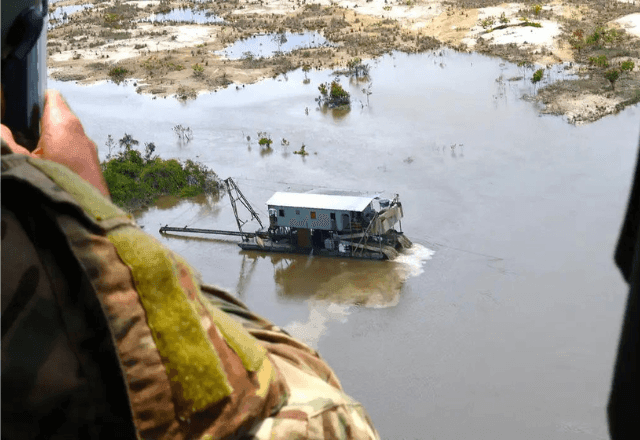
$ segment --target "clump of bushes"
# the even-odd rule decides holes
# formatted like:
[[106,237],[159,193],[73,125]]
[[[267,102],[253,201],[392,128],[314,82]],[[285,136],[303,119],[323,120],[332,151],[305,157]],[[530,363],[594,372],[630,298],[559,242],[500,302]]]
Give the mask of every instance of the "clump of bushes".
[[608,70],[604,72],[604,76],[611,84],[612,90],[615,90],[615,83],[620,77],[624,72],[630,72],[635,68],[635,63],[630,60],[626,60],[619,64],[618,68],[613,68]]
[[307,76],[309,71],[311,70],[311,66],[308,64],[304,64],[302,67],[302,71],[303,71],[305,76],[305,80],[308,80],[308,76]]
[[578,29],[572,32],[569,38],[569,42],[572,48],[579,52],[584,49],[588,49],[592,50],[601,48],[615,43],[621,40],[623,35],[621,31],[614,29],[608,29],[602,26],[597,26],[590,34],[586,35],[583,29]]
[[182,101],[186,101],[189,99],[196,99],[197,97],[197,92],[193,88],[186,86],[180,85],[177,90],[176,93],[176,98]]
[[321,94],[317,101],[322,105],[326,105],[331,108],[342,107],[350,107],[350,94],[344,90],[338,81],[332,81],[331,84],[327,83],[322,83],[318,88]]
[[301,146],[300,150],[294,151],[293,153],[298,155],[305,156],[309,155],[309,154],[305,149],[306,147],[304,143]]
[[359,57],[354,57],[356,58],[350,59],[347,64],[348,73],[353,76],[358,77],[364,77],[368,76],[369,70],[369,66],[363,63]]
[[194,77],[199,78],[199,79],[204,78],[204,67],[201,65],[197,63],[193,65],[192,64],[193,75]]
[[634,69],[635,65],[634,61],[628,60],[627,61],[623,61],[620,66],[620,70],[623,71],[631,71]]
[[539,16],[542,11],[542,5],[538,4],[535,4],[532,8],[532,12],[537,16]]
[[174,63],[170,56],[165,57],[161,59],[156,56],[152,56],[142,62],[141,65],[150,74],[164,74],[168,71],[180,71],[185,69],[184,65],[178,63]]
[[614,85],[620,76],[620,72],[621,73],[619,69],[609,69],[611,70],[607,70],[604,74],[604,77],[611,83],[612,89],[616,89]]
[[259,131],[258,135],[259,139],[258,144],[262,147],[268,149],[270,149],[273,142],[269,135],[265,133]]
[[534,83],[540,82],[542,80],[544,72],[544,69],[539,69],[534,72],[534,73],[531,80]]
[[108,75],[111,79],[111,80],[117,84],[119,84],[123,81],[125,80],[126,76],[130,73],[129,70],[123,67],[119,66],[115,66],[109,70]]
[[593,57],[589,57],[589,63],[595,66],[605,68],[609,67],[609,63],[606,56],[604,55],[599,55],[601,56]]
[[479,20],[479,24],[485,29],[492,27],[495,23],[495,17],[491,16],[489,16],[481,20]]
[[158,196],[165,195],[173,195],[181,197],[191,197],[204,193],[216,193],[221,185],[216,173],[202,164],[188,159],[184,164],[175,159],[164,160],[153,154],[156,146],[152,143],[145,143],[145,154],[141,153],[136,147],[140,143],[127,133],[118,141],[119,151],[114,155],[110,154],[116,143],[110,135],[106,144],[109,149],[109,154],[106,161],[102,162],[102,170],[114,203],[126,209],[132,209],[153,203]]

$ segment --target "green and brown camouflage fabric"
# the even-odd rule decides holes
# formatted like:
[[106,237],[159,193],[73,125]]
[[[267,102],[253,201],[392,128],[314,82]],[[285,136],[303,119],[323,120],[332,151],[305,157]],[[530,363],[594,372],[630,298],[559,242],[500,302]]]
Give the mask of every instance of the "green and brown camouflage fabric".
[[363,406],[345,394],[334,372],[316,351],[289,335],[283,330],[261,317],[251,312],[239,300],[223,290],[213,286],[204,285],[202,290],[206,298],[214,305],[240,321],[243,325],[267,350],[286,383],[289,395],[283,407],[274,415],[265,419],[254,427],[246,438],[253,440],[307,439],[351,440],[360,439],[379,439],[377,431]]
[[126,215],[75,174],[52,162],[3,153],[2,166],[2,411],[3,437],[12,438],[67,438],[72,431],[85,438],[204,439],[244,438],[251,439],[307,438],[330,439],[372,439],[379,438],[363,408],[343,393],[336,376],[316,352],[250,311],[228,293],[201,284],[198,274],[180,257],[140,230]]

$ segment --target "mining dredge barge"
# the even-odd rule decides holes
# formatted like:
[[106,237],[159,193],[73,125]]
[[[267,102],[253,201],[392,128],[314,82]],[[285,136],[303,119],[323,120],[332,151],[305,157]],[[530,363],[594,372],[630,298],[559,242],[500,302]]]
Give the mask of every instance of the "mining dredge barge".
[[[232,179],[228,178],[224,181],[227,187],[239,231],[226,231],[162,226],[159,233],[177,232],[184,233],[197,233],[240,236],[242,240],[238,245],[244,250],[307,254],[380,260],[387,259],[394,259],[402,249],[411,247],[412,243],[401,231],[402,206],[397,195],[392,199],[360,195],[342,191],[313,191],[301,193],[287,192],[277,192],[267,201],[269,224],[266,230],[257,214]],[[251,219],[243,222],[238,215],[237,201],[241,203],[251,214]],[[244,232],[241,227],[254,218],[261,226],[256,232]]]

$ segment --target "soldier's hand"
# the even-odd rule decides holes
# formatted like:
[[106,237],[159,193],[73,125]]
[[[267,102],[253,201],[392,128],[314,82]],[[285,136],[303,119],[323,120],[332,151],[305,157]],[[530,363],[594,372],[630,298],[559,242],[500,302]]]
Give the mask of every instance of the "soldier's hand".
[[27,155],[34,156],[27,149],[21,146],[16,142],[10,129],[2,123],[1,128],[1,137],[6,143],[12,151],[14,153]]
[[24,154],[53,161],[68,167],[94,186],[106,197],[110,197],[105,180],[102,174],[98,156],[96,146],[86,135],[80,121],[69,108],[58,91],[48,90],[45,96],[45,103],[41,123],[41,136],[36,149],[32,153],[16,143],[10,131],[6,126],[2,125],[2,137],[14,153]]

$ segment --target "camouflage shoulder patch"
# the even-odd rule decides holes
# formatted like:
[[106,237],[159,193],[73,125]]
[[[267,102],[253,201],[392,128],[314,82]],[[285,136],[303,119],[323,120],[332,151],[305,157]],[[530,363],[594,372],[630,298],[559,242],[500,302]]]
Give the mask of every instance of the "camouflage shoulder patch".
[[150,236],[134,228],[121,228],[108,233],[108,238],[114,245],[121,259],[131,270],[135,285],[147,314],[147,320],[159,352],[166,361],[166,366],[170,379],[181,384],[185,400],[193,402],[192,412],[196,412],[214,404],[232,393],[233,389],[227,378],[218,355],[205,334],[193,305],[185,296],[180,284],[176,270],[167,250],[158,245]]

